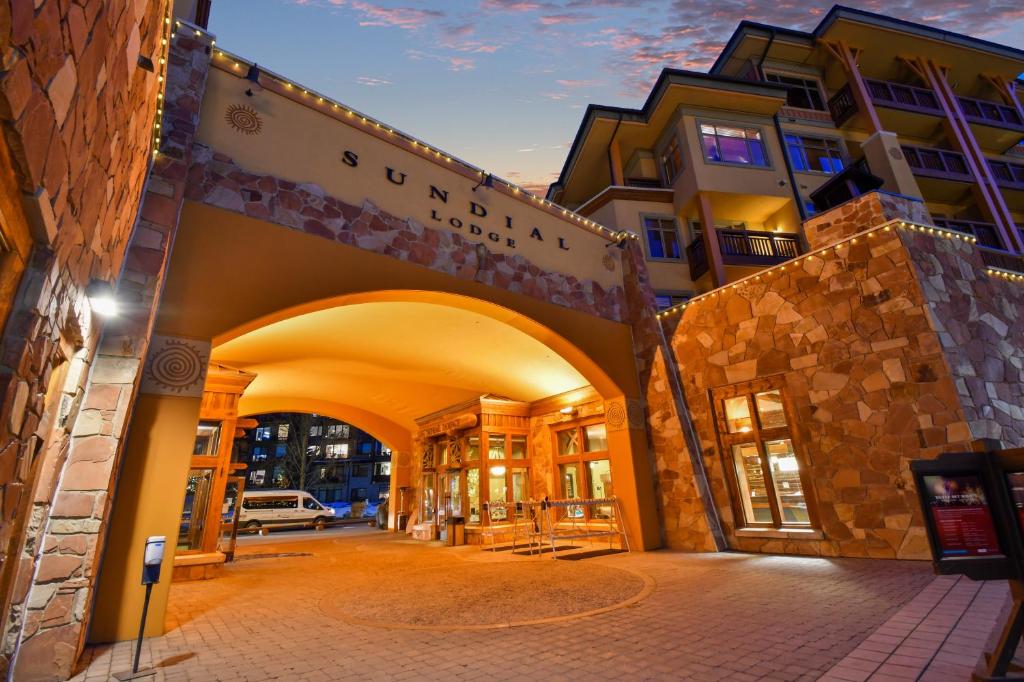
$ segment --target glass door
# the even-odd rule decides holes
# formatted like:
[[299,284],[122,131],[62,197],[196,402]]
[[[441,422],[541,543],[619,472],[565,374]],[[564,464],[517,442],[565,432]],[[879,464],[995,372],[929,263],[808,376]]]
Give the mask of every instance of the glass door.
[[186,486],[185,499],[182,512],[177,543],[177,549],[183,551],[202,551],[202,540],[208,508],[214,470],[210,468],[194,468],[189,471]]

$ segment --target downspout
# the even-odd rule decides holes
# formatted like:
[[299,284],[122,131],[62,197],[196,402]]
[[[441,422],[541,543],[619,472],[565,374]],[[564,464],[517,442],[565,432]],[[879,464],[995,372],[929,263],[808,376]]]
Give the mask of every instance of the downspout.
[[[774,127],[782,149],[782,155],[794,199],[797,206],[801,222],[807,220],[808,216],[803,202],[800,196],[791,162],[787,152],[785,137],[777,111],[773,116]],[[761,55],[757,67],[759,77],[764,81],[763,63],[776,37],[776,30],[772,27],[769,40]],[[805,251],[807,245],[803,244]],[[801,242],[804,239],[801,234]]]
[[[612,158],[611,149],[622,121],[622,113],[619,112],[617,122],[606,148],[606,156],[608,164],[609,174],[609,186],[613,185],[615,180],[614,165]],[[625,178],[623,178],[623,183],[625,183]]]

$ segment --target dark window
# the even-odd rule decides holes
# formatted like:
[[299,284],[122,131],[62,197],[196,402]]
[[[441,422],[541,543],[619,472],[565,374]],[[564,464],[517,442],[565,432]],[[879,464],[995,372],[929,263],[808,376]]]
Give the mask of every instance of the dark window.
[[643,221],[647,238],[649,257],[660,259],[682,259],[675,219],[669,218],[645,217]]
[[352,474],[353,478],[364,478],[369,476],[370,472],[369,464],[356,464],[353,468],[353,472]]
[[760,129],[725,125],[702,123],[700,127],[705,158],[710,161],[765,167],[769,165]]
[[808,79],[785,75],[771,73],[767,73],[765,77],[767,81],[788,87],[787,98],[787,105],[794,107],[822,111],[827,110],[817,82],[813,79]]
[[839,172],[845,167],[845,158],[839,141],[831,138],[820,138],[791,134],[786,134],[785,139],[788,152],[795,171],[811,171],[832,174]]
[[275,450],[275,457],[283,457],[286,453],[287,446],[284,444],[277,444]]
[[350,502],[359,502],[367,500],[367,493],[366,488],[353,488],[350,493]]
[[682,294],[674,294],[662,292],[656,292],[655,295],[657,309],[662,310],[666,309],[689,300],[690,296]]
[[305,497],[303,500],[303,508],[311,510],[321,510],[322,508],[320,504],[316,500],[311,497]]
[[665,184],[671,183],[682,167],[682,157],[678,142],[677,136],[673,134],[667,144],[660,156],[660,162]]
[[370,454],[372,451],[372,443],[368,441],[360,444],[360,452],[363,454]]

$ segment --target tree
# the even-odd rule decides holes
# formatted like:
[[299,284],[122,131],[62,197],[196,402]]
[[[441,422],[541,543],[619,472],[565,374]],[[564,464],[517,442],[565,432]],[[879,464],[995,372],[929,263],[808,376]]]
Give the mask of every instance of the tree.
[[286,442],[286,451],[282,464],[289,487],[300,490],[307,491],[314,481],[317,459],[316,446],[309,446],[310,429],[313,421],[313,415],[306,413],[289,413],[287,417],[288,432]]

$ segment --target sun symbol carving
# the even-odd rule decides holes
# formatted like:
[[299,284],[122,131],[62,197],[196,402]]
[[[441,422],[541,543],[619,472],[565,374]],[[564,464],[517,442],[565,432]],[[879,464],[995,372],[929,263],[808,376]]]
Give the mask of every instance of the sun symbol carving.
[[257,112],[249,106],[235,104],[228,107],[225,114],[226,121],[235,129],[248,135],[255,135],[260,133],[263,125],[262,120]]

